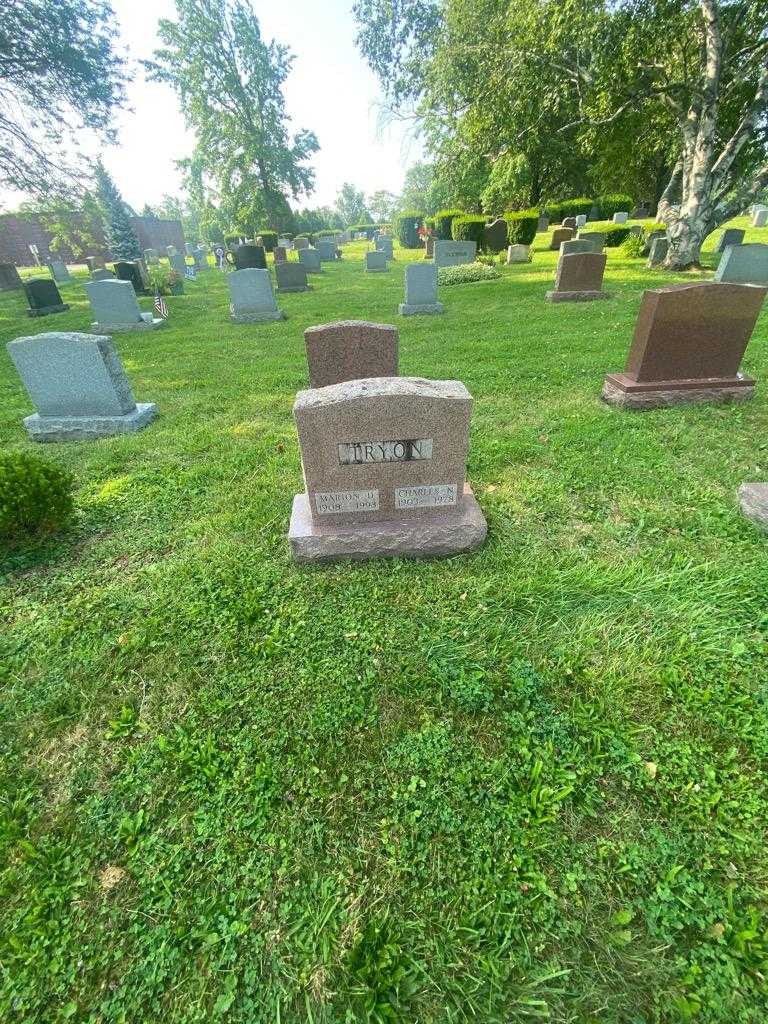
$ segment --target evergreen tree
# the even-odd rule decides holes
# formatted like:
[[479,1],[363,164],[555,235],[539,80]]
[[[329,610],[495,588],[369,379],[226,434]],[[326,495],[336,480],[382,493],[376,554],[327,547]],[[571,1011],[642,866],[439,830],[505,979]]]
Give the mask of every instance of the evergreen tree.
[[111,177],[100,161],[98,161],[95,175],[99,200],[104,221],[106,244],[114,259],[135,260],[142,258],[142,252],[136,235],[130,222],[129,213],[121,196]]

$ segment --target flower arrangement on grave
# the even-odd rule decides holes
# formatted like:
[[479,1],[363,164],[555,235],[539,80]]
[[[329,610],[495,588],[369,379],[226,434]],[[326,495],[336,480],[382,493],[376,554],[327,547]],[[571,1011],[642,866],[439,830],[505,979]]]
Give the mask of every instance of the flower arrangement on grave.
[[151,290],[156,294],[165,295],[176,294],[180,294],[183,288],[183,282],[180,273],[175,269],[164,264],[148,267]]

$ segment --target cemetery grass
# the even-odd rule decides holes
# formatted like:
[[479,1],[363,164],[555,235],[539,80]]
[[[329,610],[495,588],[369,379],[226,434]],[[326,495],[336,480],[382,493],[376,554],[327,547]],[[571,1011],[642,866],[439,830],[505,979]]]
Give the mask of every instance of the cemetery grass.
[[[312,281],[313,291],[278,298],[289,319],[270,325],[230,325],[224,276],[212,271],[169,300],[170,324],[156,333],[114,338],[139,401],[157,401],[160,419],[139,434],[90,443],[32,447],[20,424],[31,408],[4,350],[0,351],[0,436],[4,450],[35,451],[72,471],[77,481],[77,518],[65,532],[4,550],[1,604],[0,1016],[4,1021],[435,1022],[759,1022],[766,1019],[768,743],[768,542],[737,512],[736,487],[768,476],[768,317],[763,313],[743,366],[761,382],[749,404],[634,413],[609,408],[598,399],[604,373],[622,369],[643,288],[674,279],[610,250],[606,278],[611,301],[551,306],[544,301],[556,255],[538,250],[531,265],[503,268],[501,280],[444,289],[445,316],[397,319],[406,253],[385,274],[365,275],[359,244]],[[343,317],[399,323],[402,373],[464,380],[475,399],[468,475],[490,524],[487,544],[475,555],[428,563],[395,561],[297,569],[284,538],[301,471],[290,407],[306,382],[302,329]],[[89,329],[82,274],[62,290],[69,313],[28,321],[19,293],[0,294],[1,340],[46,330]]]

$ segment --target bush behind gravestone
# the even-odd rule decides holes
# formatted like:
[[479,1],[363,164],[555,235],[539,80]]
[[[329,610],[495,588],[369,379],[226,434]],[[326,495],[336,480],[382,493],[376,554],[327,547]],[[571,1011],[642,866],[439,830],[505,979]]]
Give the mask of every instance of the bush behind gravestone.
[[611,220],[616,212],[631,211],[635,203],[630,196],[626,194],[615,193],[601,196],[596,199],[595,203],[600,212],[599,217],[605,220]]
[[401,246],[408,249],[414,249],[419,248],[421,243],[418,232],[423,223],[423,216],[419,211],[408,210],[399,214],[396,220],[397,232],[397,236]]
[[261,237],[263,246],[266,252],[273,252],[278,242],[278,232],[271,229],[262,229],[257,232],[257,237]]
[[444,209],[436,213],[434,218],[436,229],[436,236],[438,240],[450,240],[453,238],[452,231],[452,223],[453,219],[464,215],[464,211],[456,209]]
[[621,245],[627,238],[630,234],[630,227],[618,226],[605,232],[605,239],[604,243],[605,247],[615,248]]
[[227,233],[224,237],[225,245],[230,248],[234,245],[239,244],[240,240],[245,235],[238,233]]
[[477,215],[462,215],[452,219],[451,227],[452,237],[454,241],[473,241],[477,243],[478,250],[482,248],[484,244],[484,235],[486,224],[486,217]]
[[643,236],[633,233],[626,237],[619,247],[622,255],[626,257],[641,257],[643,254],[643,250],[645,243]]
[[551,223],[561,223],[565,217],[575,217],[584,214],[588,216],[590,213],[594,204],[594,200],[584,197],[578,197],[546,204],[544,208],[544,213],[549,219]]
[[19,453],[0,454],[0,536],[14,538],[21,535],[56,529],[65,523],[73,511],[72,493],[75,479],[70,474],[53,463],[34,455]]
[[360,233],[364,232],[370,241],[377,229],[377,225],[369,223],[362,224],[357,224],[348,226],[347,230],[352,233]]
[[517,244],[530,245],[533,241],[537,231],[539,216],[538,209],[527,209],[529,210],[511,211],[504,214],[504,218],[508,224],[508,240],[510,244]]

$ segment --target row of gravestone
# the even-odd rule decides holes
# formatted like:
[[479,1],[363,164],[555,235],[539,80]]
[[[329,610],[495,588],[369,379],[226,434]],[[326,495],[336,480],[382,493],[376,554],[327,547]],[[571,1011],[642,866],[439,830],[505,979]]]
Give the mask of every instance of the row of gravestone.
[[[349,321],[307,329],[305,335],[310,388],[297,394],[294,408],[305,486],[294,500],[288,537],[295,560],[307,562],[392,555],[407,556],[446,555],[471,550],[483,542],[487,526],[465,477],[472,398],[461,382],[398,377],[399,337],[394,326]],[[755,381],[738,370],[768,288],[747,285],[698,282],[645,291],[624,373],[606,376],[601,397],[611,404],[636,409],[692,402],[743,400],[754,394]],[[37,411],[23,421],[30,437],[40,441],[83,440],[139,430],[153,420],[157,409],[153,403],[137,404],[110,337],[55,333],[17,339],[8,344],[8,352]]]

